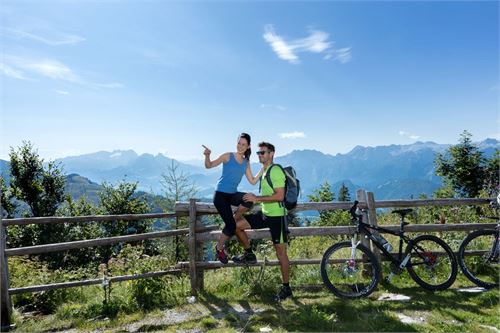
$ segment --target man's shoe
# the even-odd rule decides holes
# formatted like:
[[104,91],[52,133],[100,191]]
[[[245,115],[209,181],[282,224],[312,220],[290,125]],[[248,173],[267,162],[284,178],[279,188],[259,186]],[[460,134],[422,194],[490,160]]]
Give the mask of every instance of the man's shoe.
[[217,247],[215,248],[216,252],[216,256],[219,261],[224,264],[227,264],[228,262],[228,258],[224,250],[225,249],[219,250],[218,251]]
[[287,299],[285,298],[293,297],[293,294],[291,288],[292,287],[282,286],[281,287],[278,293],[274,296],[274,300],[277,301],[281,301]]
[[244,252],[243,254],[233,257],[232,260],[236,263],[249,264],[253,264],[257,262],[257,260],[255,254],[252,252]]

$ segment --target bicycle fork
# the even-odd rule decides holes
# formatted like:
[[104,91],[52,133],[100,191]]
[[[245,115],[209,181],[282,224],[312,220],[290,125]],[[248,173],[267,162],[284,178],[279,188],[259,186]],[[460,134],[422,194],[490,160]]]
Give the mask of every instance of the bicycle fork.
[[358,240],[358,234],[354,234],[352,239],[351,240],[351,257],[348,262],[348,267],[352,270],[356,269],[355,268],[356,260],[356,250],[357,246],[362,242]]

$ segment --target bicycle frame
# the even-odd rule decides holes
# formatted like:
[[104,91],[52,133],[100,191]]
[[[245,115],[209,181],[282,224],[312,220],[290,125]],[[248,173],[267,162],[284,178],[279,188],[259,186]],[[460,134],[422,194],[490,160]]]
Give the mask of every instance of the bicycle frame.
[[[410,252],[413,244],[413,240],[409,237],[404,234],[404,225],[402,224],[399,231],[393,231],[382,227],[376,226],[371,225],[360,220],[361,218],[357,220],[357,227],[356,234],[364,233],[366,237],[370,239],[373,243],[384,255],[387,258],[395,265],[401,269],[405,268],[407,263],[410,258]],[[391,234],[399,237],[399,246],[397,258],[394,258],[393,254],[386,250],[375,237],[371,231],[371,230],[382,231],[382,232]],[[403,255],[403,243],[407,244],[406,250]]]

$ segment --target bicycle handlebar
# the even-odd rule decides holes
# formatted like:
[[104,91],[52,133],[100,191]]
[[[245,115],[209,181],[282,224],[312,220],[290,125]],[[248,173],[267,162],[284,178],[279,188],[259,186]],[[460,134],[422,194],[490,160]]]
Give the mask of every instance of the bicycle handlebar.
[[355,200],[353,205],[349,210],[349,212],[352,217],[353,221],[358,219],[359,216],[356,213],[357,207],[359,203],[357,200]]

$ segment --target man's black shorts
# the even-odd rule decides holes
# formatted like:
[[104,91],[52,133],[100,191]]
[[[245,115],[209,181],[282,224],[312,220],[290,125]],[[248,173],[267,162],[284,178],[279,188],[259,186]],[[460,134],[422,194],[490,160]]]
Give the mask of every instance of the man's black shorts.
[[277,216],[275,217],[263,215],[262,212],[260,212],[253,214],[249,214],[244,216],[250,225],[252,229],[270,228],[271,236],[273,244],[280,244],[287,243],[287,236],[286,216]]

